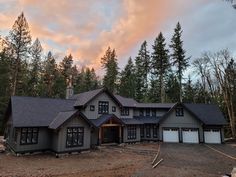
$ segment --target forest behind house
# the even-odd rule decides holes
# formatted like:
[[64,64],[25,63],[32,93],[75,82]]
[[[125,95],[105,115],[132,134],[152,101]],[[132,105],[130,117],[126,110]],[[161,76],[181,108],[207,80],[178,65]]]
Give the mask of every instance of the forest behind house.
[[[103,78],[98,77],[94,69],[84,66],[80,66],[73,64],[74,60],[71,54],[63,56],[65,58],[59,58],[50,51],[44,51],[38,38],[33,41],[27,21],[23,13],[21,13],[14,23],[7,36],[0,36],[0,134],[3,134],[4,128],[4,115],[11,96],[27,96],[57,98],[65,98],[67,82],[71,77],[74,88],[74,93],[80,93],[98,88],[105,87],[111,92],[127,97],[133,98],[140,102],[157,102],[161,103],[172,102],[217,104],[223,112],[229,124],[226,128],[226,137],[236,137],[236,65],[234,56],[227,49],[223,49],[217,52],[208,51],[203,53],[200,58],[187,57],[184,48],[184,42],[182,38],[183,31],[179,22],[175,28],[170,43],[166,43],[165,38],[160,31],[150,46],[150,51],[146,40],[142,43],[136,57],[127,59],[127,63],[123,69],[118,68],[118,57],[115,49],[108,47],[101,60],[101,66],[104,70],[104,74]],[[190,75],[186,76],[186,70],[190,71]]]

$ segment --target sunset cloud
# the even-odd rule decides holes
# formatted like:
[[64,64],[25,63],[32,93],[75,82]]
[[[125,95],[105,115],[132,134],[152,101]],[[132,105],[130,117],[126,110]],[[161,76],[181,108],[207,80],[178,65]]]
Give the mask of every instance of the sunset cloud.
[[[198,0],[194,1],[184,0],[164,0],[123,0],[119,1],[115,0],[103,0],[99,1],[89,0],[84,1],[72,0],[57,0],[59,1],[47,0],[42,1],[34,0],[0,0],[0,35],[7,35],[7,31],[9,31],[18,15],[23,11],[29,23],[31,32],[34,40],[37,36],[40,40],[46,53],[50,50],[62,57],[67,54],[72,53],[76,63],[80,66],[85,65],[96,68],[97,73],[101,73],[100,59],[104,54],[108,46],[116,49],[119,62],[121,65],[126,63],[129,56],[134,56],[134,51],[137,53],[138,48],[144,40],[148,40],[150,47],[154,39],[161,30],[169,39],[177,21],[180,21],[184,28],[184,39],[186,42],[186,48],[195,55],[201,50],[202,44],[198,43],[198,38],[203,38],[208,39],[210,34],[214,28],[219,26],[214,23],[206,34],[199,36],[199,24],[203,25],[217,19],[220,14],[207,14],[207,12],[216,12],[212,9],[217,7],[219,11],[223,9],[229,8],[216,1],[206,0]],[[220,32],[216,30],[214,35],[217,42],[217,36]],[[235,17],[231,21],[225,20],[226,29],[228,27],[226,23],[230,23]],[[221,13],[226,16],[234,12]],[[213,45],[210,41],[206,41],[209,45]],[[205,29],[208,26],[200,26]],[[230,43],[236,44],[231,41]]]

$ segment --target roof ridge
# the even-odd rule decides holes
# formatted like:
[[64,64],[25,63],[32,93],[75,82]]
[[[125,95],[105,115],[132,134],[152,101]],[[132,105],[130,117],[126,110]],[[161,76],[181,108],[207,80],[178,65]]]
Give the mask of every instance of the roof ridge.
[[40,97],[36,96],[38,97],[28,96],[11,96],[11,98],[26,98],[39,99],[43,99],[47,100],[45,99],[50,100],[57,100],[70,101],[74,101],[77,99],[71,99],[57,98],[42,97]]

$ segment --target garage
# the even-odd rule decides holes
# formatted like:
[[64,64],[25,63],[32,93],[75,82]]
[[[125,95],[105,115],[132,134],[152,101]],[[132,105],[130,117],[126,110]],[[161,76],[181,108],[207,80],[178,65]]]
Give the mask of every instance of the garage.
[[204,132],[205,143],[209,143],[220,144],[221,142],[221,134],[219,129],[205,129]]
[[178,128],[163,128],[163,141],[166,142],[179,142],[179,132]]
[[182,129],[182,133],[183,143],[199,143],[199,134],[198,129],[194,128],[184,128],[186,129]]

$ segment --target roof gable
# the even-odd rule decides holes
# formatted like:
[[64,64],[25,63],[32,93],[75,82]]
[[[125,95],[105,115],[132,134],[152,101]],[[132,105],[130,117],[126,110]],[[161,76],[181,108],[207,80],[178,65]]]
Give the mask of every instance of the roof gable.
[[121,106],[122,105],[116,97],[110,92],[106,89],[105,88],[101,88],[101,89],[92,90],[92,91],[85,92],[78,94],[74,95],[70,98],[75,99],[76,99],[76,101],[74,105],[76,107],[82,107],[80,106],[84,107],[91,101],[96,98],[96,97],[102,93],[104,93],[104,92],[110,96],[117,104]]

